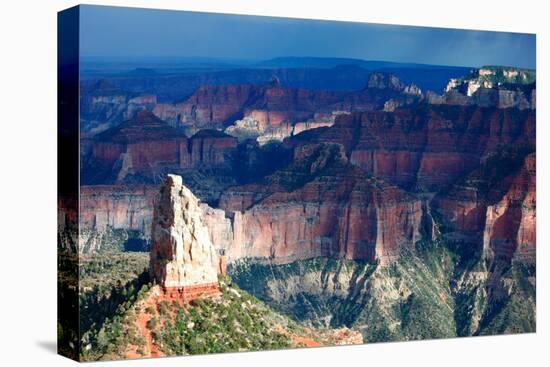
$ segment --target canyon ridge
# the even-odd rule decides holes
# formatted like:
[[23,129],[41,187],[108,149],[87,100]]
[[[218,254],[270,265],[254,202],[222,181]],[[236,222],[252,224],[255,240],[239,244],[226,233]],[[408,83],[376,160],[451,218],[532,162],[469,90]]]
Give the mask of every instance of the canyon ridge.
[[283,58],[255,67],[177,71],[84,72],[81,82],[80,181],[77,215],[75,198],[60,198],[59,245],[67,259],[78,256],[81,280],[64,291],[80,293],[80,335],[63,334],[67,340],[80,345],[79,357],[89,360],[349,344],[533,332],[536,328],[536,72],[528,69],[493,66],[475,68],[337,63],[322,67],[310,67],[311,59]]

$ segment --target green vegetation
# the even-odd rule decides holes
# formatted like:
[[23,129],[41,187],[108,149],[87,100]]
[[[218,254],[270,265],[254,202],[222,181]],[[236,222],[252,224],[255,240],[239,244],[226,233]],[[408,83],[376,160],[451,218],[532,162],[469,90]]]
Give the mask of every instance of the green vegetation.
[[[397,261],[384,265],[341,259],[316,258],[280,265],[250,259],[229,265],[229,274],[238,287],[228,277],[221,281],[222,294],[219,299],[199,299],[186,306],[161,300],[157,303],[145,303],[151,296],[148,268],[148,253],[103,252],[81,258],[79,264],[80,280],[78,284],[80,313],[81,355],[83,360],[115,359],[125,356],[130,345],[137,355],[149,355],[151,338],[160,353],[171,355],[285,348],[293,345],[293,336],[304,335],[323,344],[335,343],[325,333],[327,328],[349,327],[361,333],[365,342],[393,341],[526,332],[534,332],[536,327],[536,279],[534,266],[502,259],[490,260],[482,257],[481,242],[473,243],[447,235],[454,230],[435,209],[424,214],[423,220],[434,220],[423,231],[423,239],[403,250]],[[460,185],[475,188],[479,199],[489,203],[510,174],[521,168],[526,156],[535,150],[526,144],[512,147],[500,147],[485,158],[479,168],[471,173]],[[338,146],[325,146],[315,153],[312,161],[298,161],[294,169],[307,171],[313,166],[321,170],[330,171],[347,168],[338,159]],[[76,344],[69,325],[60,325],[61,340]],[[74,271],[59,272],[64,285],[72,283],[76,287]],[[291,170],[268,177],[284,187]],[[60,269],[75,264],[61,259]],[[75,292],[71,287],[64,287],[62,292]]]
[[109,226],[103,231],[81,229],[81,236],[86,239],[86,240],[81,243],[83,253],[88,253],[107,252],[111,253],[115,251],[148,251],[148,245],[141,232],[137,230],[114,228]]
[[81,341],[82,346],[81,357],[85,360],[95,360],[99,353],[116,355],[115,345],[121,344],[123,335],[134,338],[130,331],[121,332],[128,329],[129,325],[123,325],[121,316],[149,289],[149,279],[148,270],[149,257],[147,253],[131,252],[126,253],[118,252],[102,252],[94,255],[84,255],[80,257],[79,271],[80,275],[79,290],[80,330],[82,334]]
[[77,254],[71,251],[67,251],[62,249],[58,249],[58,259],[57,300],[58,304],[57,335],[58,349],[59,353],[75,360],[78,356],[79,342],[79,334],[78,336],[79,324],[78,291],[78,263],[79,259]]
[[489,310],[486,318],[482,320],[478,334],[483,335],[509,334],[536,331],[536,305],[535,266],[516,263],[502,275],[504,281],[511,284],[510,293],[508,297],[503,297],[494,308]]
[[81,293],[92,292],[99,296],[107,296],[114,286],[119,288],[138,277],[142,273],[149,268],[149,253],[137,252],[103,252],[90,255],[80,255],[79,272],[80,277],[79,284]]
[[[346,326],[361,332],[365,342],[394,341],[525,332],[535,331],[535,267],[519,263],[508,264],[496,263],[489,268],[478,252],[446,240],[442,234],[446,229],[435,212],[437,238],[417,242],[413,248],[402,253],[398,261],[385,266],[341,259],[316,258],[284,265],[274,265],[250,261],[232,265],[229,270],[235,283],[228,277],[221,280],[222,296],[218,299],[199,299],[186,306],[161,300],[157,304],[143,303],[150,298],[151,289],[146,270],[148,259],[144,253],[125,253],[101,254],[85,257],[81,263],[80,301],[82,338],[80,355],[83,360],[117,359],[125,356],[131,345],[137,356],[148,355],[148,343],[137,321],[140,315],[147,314],[146,325],[160,353],[170,355],[212,353],[287,348],[293,346],[292,335],[302,335],[324,344],[334,342],[327,339],[326,329]],[[245,292],[234,283],[241,284]]]
[[199,299],[192,302],[190,307],[183,307],[176,303],[169,305],[169,312],[176,316],[172,320],[168,319],[161,328],[152,328],[162,347],[162,351],[168,355],[196,354],[261,350],[287,348],[291,346],[291,339],[276,329],[276,325],[289,324],[288,320],[275,313],[253,297],[237,288],[226,279],[222,284],[222,299]]
[[275,349],[289,347],[292,341],[284,330],[300,331],[302,327],[287,318],[276,313],[261,302],[240,289],[227,278],[221,282],[222,296],[218,299],[199,299],[184,307],[179,304],[162,301],[155,307],[143,305],[143,301],[149,298],[151,286],[148,275],[148,254],[142,253],[103,252],[98,254],[82,256],[80,263],[80,328],[82,332],[80,358],[85,361],[118,359],[125,355],[129,345],[135,346],[138,355],[146,351],[146,341],[138,327],[137,318],[141,311],[151,316],[147,323],[147,328],[151,331],[158,343],[160,351],[166,355],[209,353],[228,351]]
[[248,351],[287,348],[291,346],[291,339],[287,332],[303,331],[302,327],[287,318],[276,313],[264,304],[232,284],[229,278],[220,281],[222,296],[218,299],[198,299],[185,306],[175,302],[160,301],[155,308],[148,306],[142,311],[142,304],[150,296],[150,285],[145,283],[135,295],[131,295],[127,301],[120,304],[113,316],[105,321],[100,329],[91,331],[84,335],[81,356],[85,361],[116,359],[122,358],[130,346],[134,346],[143,353],[146,342],[137,325],[138,314],[143,311],[151,316],[146,326],[154,338],[162,353],[168,355],[198,354],[234,351]]
[[145,345],[145,341],[138,331],[136,320],[136,304],[147,297],[151,284],[144,284],[139,291],[131,294],[126,301],[119,304],[115,311],[114,315],[103,320],[101,327],[94,326],[82,335],[81,361],[107,360],[119,359],[124,356],[128,345],[132,344],[136,346],[140,349]]
[[285,265],[274,265],[249,261],[230,266],[229,272],[236,283],[268,304],[276,310],[287,315],[303,324],[318,327],[334,327],[347,326],[362,332],[365,342],[409,340],[506,333],[531,332],[535,330],[535,269],[519,263],[510,265],[495,262],[490,270],[478,250],[446,240],[443,234],[445,227],[441,224],[436,224],[438,235],[435,240],[418,241],[414,248],[401,254],[399,260],[386,266],[374,265],[368,263],[320,258],[300,261]]

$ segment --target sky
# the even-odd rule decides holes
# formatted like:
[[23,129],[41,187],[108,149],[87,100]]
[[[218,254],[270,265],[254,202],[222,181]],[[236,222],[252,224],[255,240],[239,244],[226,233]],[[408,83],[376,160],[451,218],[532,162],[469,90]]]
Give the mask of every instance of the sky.
[[245,60],[264,60],[283,56],[338,57],[400,62],[476,67],[487,65],[497,65],[536,68],[536,36],[530,34],[373,24],[365,23],[311,20],[174,11],[116,7],[90,6],[81,6],[80,41],[81,58],[119,59],[203,57]]

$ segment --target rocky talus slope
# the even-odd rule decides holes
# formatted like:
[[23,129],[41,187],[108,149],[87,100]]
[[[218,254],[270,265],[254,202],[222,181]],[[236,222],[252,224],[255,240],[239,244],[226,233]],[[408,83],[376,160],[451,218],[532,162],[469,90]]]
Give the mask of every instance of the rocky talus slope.
[[351,261],[322,258],[303,260],[281,265],[242,260],[229,266],[229,273],[236,283],[265,302],[276,310],[312,327],[348,327],[361,333],[365,342],[374,342],[438,338],[532,332],[536,331],[535,272],[533,265],[517,262],[509,265],[499,262],[491,262],[479,255],[475,256],[446,242],[440,234],[437,240],[418,242],[412,252],[402,253],[398,260],[386,266],[359,261]]

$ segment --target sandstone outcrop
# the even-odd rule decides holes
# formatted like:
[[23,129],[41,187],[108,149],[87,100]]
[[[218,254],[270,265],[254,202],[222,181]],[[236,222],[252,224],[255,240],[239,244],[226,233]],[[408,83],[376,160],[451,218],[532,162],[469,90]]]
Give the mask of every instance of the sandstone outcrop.
[[484,88],[488,89],[495,88],[501,85],[529,85],[535,83],[536,79],[536,73],[534,70],[510,67],[482,67],[478,69],[472,69],[469,74],[462,78],[458,79],[454,78],[449,81],[445,89],[445,92],[455,89],[461,89],[465,91],[468,96],[472,96],[479,88]]
[[211,242],[207,229],[202,221],[202,211],[199,205],[199,201],[188,188],[183,185],[181,176],[168,175],[156,200],[154,212],[151,238],[152,244],[150,255],[150,271],[152,278],[172,295],[180,296],[187,299],[206,294],[217,294],[218,290],[218,270],[219,259]]
[[479,69],[473,69],[467,76],[457,79],[451,79],[447,85],[442,96],[431,94],[427,96],[428,103],[436,104],[465,105],[477,105],[483,107],[512,108],[525,109],[535,109],[535,104],[536,74],[534,70],[521,69],[515,68],[491,67],[484,67]]
[[237,137],[242,140],[247,139],[255,139],[261,145],[275,141],[279,142],[290,136],[296,135],[304,131],[321,127],[328,127],[333,125],[336,116],[346,112],[335,111],[331,113],[315,113],[312,118],[304,122],[299,122],[293,123],[284,121],[274,125],[256,119],[257,115],[253,113],[244,117],[242,120],[238,120],[232,125],[226,128],[225,132],[230,135]]

